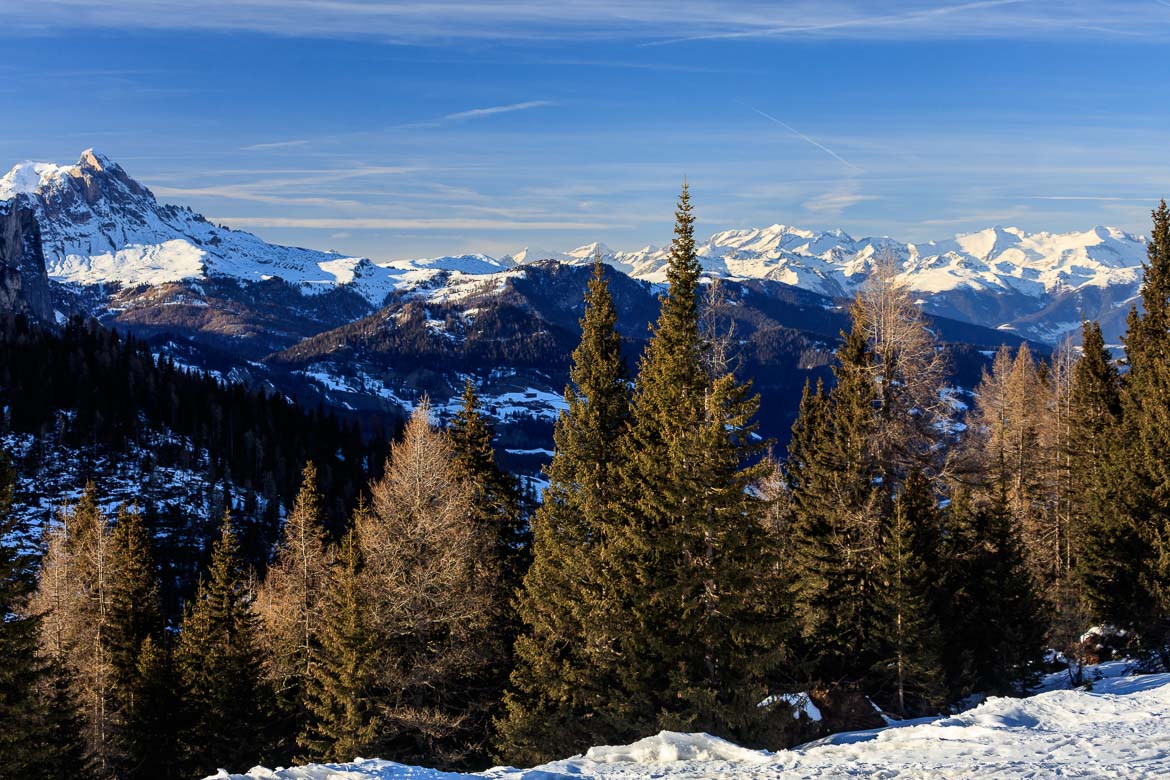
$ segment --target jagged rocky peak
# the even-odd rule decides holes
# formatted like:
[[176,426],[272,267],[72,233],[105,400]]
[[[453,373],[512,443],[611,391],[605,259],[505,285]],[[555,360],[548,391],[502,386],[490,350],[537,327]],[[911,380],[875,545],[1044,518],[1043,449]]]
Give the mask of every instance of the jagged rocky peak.
[[28,206],[24,196],[0,202],[0,313],[23,313],[40,322],[52,322],[53,313],[40,233],[33,209]]
[[99,153],[92,147],[82,152],[79,161],[79,166],[97,172],[101,172],[104,167],[111,164],[109,158]]
[[92,206],[104,198],[117,198],[123,195],[154,200],[149,190],[128,176],[118,164],[91,148],[84,151],[75,165],[27,161],[19,163],[0,179],[0,201],[24,194],[46,200],[67,198],[71,194],[81,195],[84,201]]

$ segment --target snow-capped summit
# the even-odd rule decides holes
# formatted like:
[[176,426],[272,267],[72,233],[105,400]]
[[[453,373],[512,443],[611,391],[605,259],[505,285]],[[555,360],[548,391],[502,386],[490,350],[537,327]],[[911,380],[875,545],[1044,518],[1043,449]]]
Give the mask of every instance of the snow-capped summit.
[[616,258],[616,253],[609,247],[605,244],[600,242],[593,242],[570,250],[564,254],[570,259],[570,261],[582,263],[592,263],[595,256],[600,256],[604,262]]
[[555,260],[562,261],[566,260],[566,254],[533,246],[527,246],[517,251],[503,257],[502,260],[513,265],[519,265],[533,262],[541,260]]
[[386,273],[363,258],[348,258],[325,252],[269,244],[252,234],[215,225],[189,209],[159,203],[151,191],[128,176],[121,166],[91,148],[82,153],[77,163],[69,166],[35,162],[20,163],[0,179],[0,201],[22,196],[31,200],[40,225],[48,274],[57,281],[84,284],[151,285],[213,275],[230,276],[251,282],[278,276],[310,293],[350,283],[376,303],[392,285]]

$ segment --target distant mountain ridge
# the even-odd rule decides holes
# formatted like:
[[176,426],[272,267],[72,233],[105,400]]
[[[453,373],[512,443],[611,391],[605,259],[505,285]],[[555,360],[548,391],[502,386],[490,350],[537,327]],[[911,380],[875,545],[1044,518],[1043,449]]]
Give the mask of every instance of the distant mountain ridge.
[[[249,284],[279,278],[309,297],[341,288],[355,292],[376,309],[393,293],[483,281],[540,259],[569,264],[587,264],[597,252],[607,264],[638,280],[663,283],[668,249],[651,246],[620,252],[596,242],[564,252],[527,248],[499,258],[478,254],[384,262],[268,243],[252,234],[215,225],[188,208],[162,204],[114,161],[90,149],[73,165],[24,162],[0,178],[0,201],[27,197],[40,224],[48,275],[58,283],[80,287],[103,285],[130,287],[224,277]],[[1107,226],[1073,233],[1028,233],[1013,227],[998,227],[915,245],[886,237],[854,238],[841,230],[817,232],[777,223],[769,227],[717,232],[697,247],[707,273],[737,280],[771,280],[833,298],[850,297],[866,277],[877,255],[888,252],[900,262],[903,278],[930,312],[1052,343],[1079,326],[1080,316],[1101,319],[1110,335],[1137,293],[1145,251],[1144,239]]]

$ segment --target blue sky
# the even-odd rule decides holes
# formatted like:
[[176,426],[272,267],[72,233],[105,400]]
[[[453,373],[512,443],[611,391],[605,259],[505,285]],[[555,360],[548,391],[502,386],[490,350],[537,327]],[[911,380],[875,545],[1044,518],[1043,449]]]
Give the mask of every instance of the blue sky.
[[1061,231],[1108,224],[1143,233],[1155,199],[1170,193],[1170,2],[989,0],[984,2],[730,2],[641,0],[460,2],[374,2],[367,0],[35,0],[0,0],[1,169],[28,158],[70,162],[91,145],[117,160],[165,201],[190,205],[208,217],[279,241],[388,259],[473,251],[501,254],[528,245],[560,250],[597,240],[622,249],[669,240],[674,199],[684,174],[692,185],[702,232],[775,223],[921,241],[997,224]]

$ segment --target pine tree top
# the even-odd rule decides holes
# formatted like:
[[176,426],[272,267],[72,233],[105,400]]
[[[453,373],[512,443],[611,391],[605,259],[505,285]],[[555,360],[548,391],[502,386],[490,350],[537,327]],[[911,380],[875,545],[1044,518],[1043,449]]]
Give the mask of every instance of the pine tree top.
[[495,470],[494,450],[492,445],[494,433],[486,417],[482,412],[480,400],[472,380],[468,378],[465,383],[461,407],[450,423],[448,432],[456,453],[456,461],[471,476],[481,478]]
[[697,297],[701,268],[695,251],[694,226],[695,220],[688,187],[684,182],[675,213],[674,237],[671,244],[666,275],[669,286],[664,300],[657,332],[668,330],[668,325],[684,329],[688,338],[690,328],[694,328],[696,341],[698,328],[698,302]]
[[246,608],[242,601],[245,595],[248,577],[240,552],[239,541],[235,531],[230,511],[226,511],[223,518],[220,537],[214,544],[208,578],[200,583],[196,598],[195,611],[205,608],[210,621],[230,633],[234,633],[237,622],[246,619],[244,612]]
[[593,274],[589,282],[585,298],[585,310],[580,322],[582,333],[580,343],[572,354],[572,365],[570,369],[570,383],[565,395],[572,414],[579,416],[583,411],[573,407],[583,401],[591,407],[593,414],[607,415],[617,422],[622,422],[628,411],[628,378],[621,350],[621,338],[616,328],[617,314],[599,253],[594,258]]
[[1143,265],[1144,274],[1141,289],[1141,309],[1134,305],[1128,316],[1125,343],[1128,362],[1138,377],[1146,370],[1144,356],[1163,360],[1170,344],[1170,209],[1163,199],[1157,208],[1152,211],[1153,225],[1147,247],[1147,260]]

